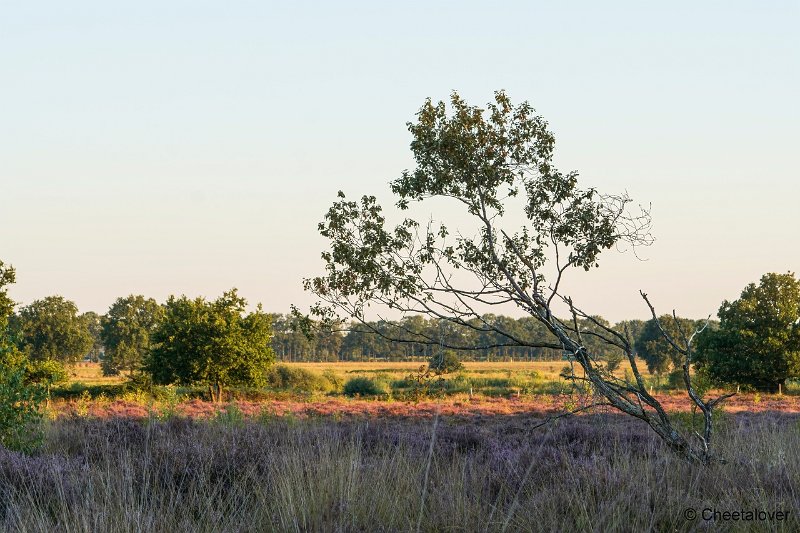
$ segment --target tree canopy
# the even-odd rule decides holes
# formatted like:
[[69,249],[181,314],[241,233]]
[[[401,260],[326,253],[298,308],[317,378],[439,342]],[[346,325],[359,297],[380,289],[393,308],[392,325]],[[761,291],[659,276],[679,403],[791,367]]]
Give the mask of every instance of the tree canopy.
[[89,350],[87,357],[93,362],[98,362],[104,350],[102,338],[102,321],[103,317],[95,312],[91,311],[88,311],[79,316],[85,321],[88,330],[92,339],[92,345]]
[[637,354],[644,359],[650,372],[657,374],[663,374],[675,370],[680,370],[683,362],[681,354],[673,349],[662,333],[661,328],[665,329],[673,338],[681,338],[682,334],[690,334],[703,326],[704,321],[695,320],[677,317],[677,319],[665,314],[656,319],[648,320],[641,329],[636,341]]
[[761,277],[759,284],[752,283],[746,286],[738,300],[723,302],[718,312],[720,321],[718,330],[703,332],[698,341],[698,367],[709,374],[711,378],[721,382],[752,386],[758,389],[774,392],[788,379],[800,377],[800,283],[792,273],[781,274],[769,273]]
[[207,301],[203,298],[170,297],[166,303],[164,317],[151,336],[152,348],[145,367],[157,384],[207,384],[212,401],[222,401],[224,388],[233,385],[246,385],[259,386],[264,384],[268,368],[275,358],[270,343],[272,333],[270,317],[259,306],[255,312],[246,313],[246,300],[238,296],[235,288],[213,301]]
[[18,340],[20,348],[34,361],[54,360],[64,364],[73,364],[87,354],[94,344],[93,339],[89,331],[87,321],[79,316],[76,304],[60,296],[49,296],[21,308],[18,317]]
[[112,304],[102,322],[101,337],[105,350],[102,362],[103,373],[107,375],[113,375],[125,371],[131,374],[140,368],[149,352],[151,343],[150,339],[152,334],[158,326],[164,314],[163,308],[152,298],[146,298],[141,295],[130,295],[126,297],[120,297]]

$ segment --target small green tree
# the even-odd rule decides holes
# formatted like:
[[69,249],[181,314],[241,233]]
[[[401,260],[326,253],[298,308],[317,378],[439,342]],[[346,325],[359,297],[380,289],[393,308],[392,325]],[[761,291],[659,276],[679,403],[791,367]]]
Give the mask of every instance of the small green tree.
[[[707,463],[715,459],[711,448],[712,410],[725,397],[705,401],[694,393],[688,371],[683,374],[688,397],[702,410],[706,421],[700,443],[676,430],[659,401],[649,393],[638,367],[629,334],[615,329],[575,304],[565,286],[571,272],[596,268],[602,251],[617,247],[646,245],[651,242],[649,211],[629,209],[631,200],[626,194],[610,195],[579,187],[578,173],[560,171],[553,163],[555,140],[546,123],[527,102],[514,106],[505,93],[499,90],[485,108],[470,105],[454,92],[449,103],[426,100],[408,127],[416,168],[404,171],[390,186],[398,208],[407,217],[390,225],[376,196],[364,195],[357,201],[348,200],[342,191],[317,228],[330,244],[323,254],[325,274],[305,280],[303,285],[320,299],[312,309],[313,316],[330,321],[349,316],[384,338],[409,341],[403,322],[378,328],[365,321],[365,311],[419,314],[473,331],[469,336],[424,339],[414,334],[413,339],[455,350],[486,350],[499,345],[490,338],[502,339],[502,346],[526,350],[538,348],[563,351],[578,364],[601,402],[647,423],[672,449],[688,460]],[[532,336],[517,330],[516,321],[486,320],[487,307],[515,305],[547,332],[547,337]],[[608,372],[601,358],[608,349],[618,349],[627,356],[635,381],[622,380]],[[673,339],[663,331],[688,368],[692,358],[692,336]],[[456,225],[432,221],[431,212],[446,218],[454,212],[445,207],[447,202],[462,212],[451,219]],[[563,304],[570,314],[559,319],[557,310]],[[645,293],[641,295],[657,318]]]
[[148,299],[140,295],[130,295],[126,297],[118,298],[110,308],[102,321],[101,337],[105,350],[102,362],[102,370],[105,375],[115,375],[127,371],[129,375],[140,369],[150,349],[151,341],[151,335],[158,326],[164,315],[164,309],[152,298]]
[[384,394],[386,391],[380,384],[366,376],[360,376],[349,379],[343,387],[343,394],[347,396],[374,396]]
[[20,309],[18,322],[19,326],[19,347],[34,361],[55,360],[67,365],[77,362],[92,349],[93,340],[88,328],[87,321],[78,316],[78,309],[75,303],[60,296],[49,296]]
[[440,352],[432,356],[429,361],[429,369],[439,374],[442,374],[456,372],[463,370],[464,366],[456,353],[452,350],[441,350]]
[[208,302],[204,298],[170,297],[165,306],[164,319],[152,334],[153,346],[144,368],[151,374],[155,383],[203,384],[207,386],[213,402],[222,402],[224,389],[232,385],[261,386],[265,384],[268,369],[275,359],[271,344],[271,319],[259,306],[254,313],[245,314],[246,300],[238,296],[236,289],[232,289],[213,302]]
[[763,275],[758,285],[752,283],[746,286],[739,299],[732,302],[724,301],[718,312],[720,324],[716,331],[706,331],[699,337],[697,366],[718,382],[746,385],[768,392],[777,392],[786,379],[800,377],[800,283],[792,273],[781,274],[770,273]]

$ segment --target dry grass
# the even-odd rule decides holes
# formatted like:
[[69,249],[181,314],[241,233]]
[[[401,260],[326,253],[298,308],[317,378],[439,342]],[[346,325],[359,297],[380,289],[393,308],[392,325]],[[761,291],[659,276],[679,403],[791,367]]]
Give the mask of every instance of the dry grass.
[[[463,373],[467,376],[478,376],[490,378],[536,372],[543,380],[558,381],[563,368],[568,365],[568,361],[522,361],[472,362],[466,361]],[[295,366],[320,373],[328,370],[343,376],[385,374],[393,378],[402,377],[417,370],[426,363],[416,362],[357,362],[341,361],[339,362],[314,362],[284,363],[290,366]],[[630,371],[630,363],[624,361],[615,373],[618,377],[623,377],[626,371]],[[637,365],[644,378],[650,378],[645,362],[640,360]],[[577,364],[575,374],[582,375]]]
[[[391,378],[401,378],[417,370],[425,363],[417,362],[391,362],[387,361],[367,362],[358,362],[343,361],[339,362],[315,362],[281,363],[289,366],[302,368],[319,373],[330,371],[343,377],[352,377],[358,375],[373,375],[379,373],[384,374]],[[545,380],[558,380],[561,371],[568,361],[534,361],[530,362],[510,361],[486,362],[465,362],[465,376],[500,377],[522,373],[536,372]],[[124,378],[120,376],[103,377],[100,365],[96,363],[79,363],[70,375],[70,382],[82,382],[87,385],[100,384],[118,384],[124,382]],[[625,361],[616,372],[621,378],[631,365]],[[644,361],[639,361],[638,366],[644,377],[649,377]]]
[[101,368],[99,363],[85,362],[81,362],[71,368],[68,383],[80,382],[86,385],[113,385],[122,383],[126,380],[124,376],[103,376]]

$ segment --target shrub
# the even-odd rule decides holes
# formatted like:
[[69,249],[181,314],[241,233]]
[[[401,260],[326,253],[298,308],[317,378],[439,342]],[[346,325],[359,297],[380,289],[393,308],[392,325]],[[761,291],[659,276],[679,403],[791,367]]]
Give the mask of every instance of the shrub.
[[[701,430],[703,423],[703,416],[695,408],[688,412],[674,412],[669,414],[671,420],[679,427],[685,431],[693,432]],[[731,423],[731,418],[723,409],[719,408],[712,411],[712,419],[715,431],[718,431],[724,428],[727,429]]]
[[41,443],[43,436],[40,424],[42,413],[39,407],[44,398],[43,388],[27,381],[26,368],[27,361],[25,356],[14,347],[14,340],[9,332],[9,318],[13,313],[14,303],[7,295],[5,286],[15,282],[15,269],[5,266],[0,260],[0,446],[19,451],[31,451]]
[[606,370],[612,373],[618,369],[623,360],[623,354],[619,351],[615,350],[607,355],[606,360]]
[[39,425],[42,417],[39,407],[45,397],[43,389],[35,384],[30,384],[25,381],[26,374],[24,365],[10,365],[0,360],[0,445],[13,450],[28,452],[32,451],[38,447],[42,440],[43,436]]
[[41,361],[29,361],[26,368],[26,381],[38,385],[44,389],[47,402],[49,405],[51,388],[55,385],[66,382],[68,378],[67,368],[61,362],[54,360],[43,360]]
[[[691,375],[691,380],[692,386],[697,394],[702,397],[714,386],[713,380],[709,377],[708,372],[704,369],[700,369]],[[668,383],[671,388],[679,389],[683,389],[685,386],[682,370],[675,370],[668,375]]]
[[270,387],[275,389],[292,390],[299,392],[326,392],[331,390],[336,387],[326,377],[299,367],[291,367],[284,365],[276,365],[267,373],[267,382]]
[[343,389],[343,393],[347,396],[372,396],[384,394],[386,391],[379,383],[372,379],[365,377],[354,377],[346,382]]
[[344,381],[341,376],[337,374],[331,369],[327,369],[322,373],[322,377],[326,379],[330,384],[333,389],[337,391],[341,389],[344,385]]
[[214,418],[215,422],[227,427],[243,427],[245,420],[244,414],[241,410],[235,403],[229,403],[222,410],[217,410]]
[[429,361],[429,369],[440,374],[456,372],[463,370],[464,366],[454,351],[450,350],[446,350],[433,356]]

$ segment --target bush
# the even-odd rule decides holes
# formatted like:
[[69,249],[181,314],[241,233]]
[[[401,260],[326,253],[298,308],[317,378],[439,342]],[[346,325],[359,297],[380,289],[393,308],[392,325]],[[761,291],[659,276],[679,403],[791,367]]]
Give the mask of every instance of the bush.
[[451,350],[446,350],[433,356],[429,361],[429,369],[440,374],[456,372],[463,370],[464,366],[455,352]]
[[24,365],[9,365],[0,360],[0,445],[13,450],[29,452],[38,447],[42,440],[43,436],[39,426],[42,416],[39,406],[45,398],[44,389],[34,384],[30,384],[25,381],[26,374]]
[[322,373],[322,377],[326,379],[330,383],[332,387],[335,391],[341,390],[344,384],[342,377],[337,374],[331,369],[327,369]]
[[215,422],[227,427],[242,427],[245,422],[245,418],[244,414],[238,406],[234,403],[230,403],[220,410],[217,410],[214,419]]
[[354,377],[346,382],[343,389],[343,393],[347,396],[374,396],[383,394],[387,391],[376,381],[366,377]]
[[29,361],[26,368],[26,381],[37,385],[45,390],[46,400],[49,404],[51,388],[55,385],[66,382],[68,378],[68,373],[66,368],[61,362],[53,360],[44,360],[35,362]]
[[623,360],[623,355],[620,351],[614,350],[606,356],[606,370],[612,373],[618,369]]
[[297,367],[291,367],[284,365],[277,365],[270,369],[267,375],[267,380],[268,386],[274,389],[289,390],[300,392],[327,392],[335,388],[335,385],[328,380],[325,376]]
[[142,390],[143,393],[150,393],[142,389],[131,387],[128,383],[112,384],[106,384],[88,385],[82,382],[76,382],[55,387],[51,393],[52,398],[67,400],[73,400],[78,399],[86,390],[94,398],[102,394],[110,398],[120,398],[132,391]]

